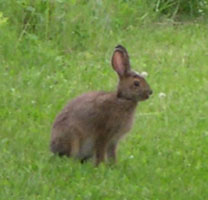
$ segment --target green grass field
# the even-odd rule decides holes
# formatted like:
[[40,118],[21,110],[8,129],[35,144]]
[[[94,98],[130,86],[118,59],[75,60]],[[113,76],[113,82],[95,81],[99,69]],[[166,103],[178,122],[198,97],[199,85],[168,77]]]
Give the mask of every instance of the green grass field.
[[[48,12],[44,12],[43,19],[47,21],[41,27],[41,21],[29,21],[21,28],[21,16],[19,7],[8,7],[12,1],[4,1],[0,10],[0,53],[0,200],[33,200],[74,200],[92,199],[113,200],[204,200],[208,199],[208,120],[207,116],[208,106],[208,24],[202,20],[193,20],[179,24],[167,19],[157,20],[143,14],[137,18],[125,19],[133,9],[122,4],[122,12],[114,10],[110,15],[100,8],[97,21],[91,15],[84,16],[91,9],[89,5],[78,5],[73,8],[57,4],[58,9],[54,10],[54,16],[61,16],[62,10],[71,12],[64,16],[63,27],[59,23],[49,24]],[[86,91],[99,90],[115,90],[117,82],[117,76],[111,68],[110,60],[114,47],[118,44],[123,44],[128,50],[131,58],[132,68],[139,72],[148,72],[147,80],[154,92],[153,96],[147,101],[140,103],[137,109],[134,127],[129,134],[120,144],[118,154],[118,164],[111,166],[103,164],[96,169],[91,162],[82,165],[77,161],[66,158],[60,158],[52,155],[49,150],[50,130],[54,119],[56,115],[70,99]],[[106,10],[111,6],[116,9],[108,0],[104,5]],[[79,9],[85,10],[83,16],[76,14]],[[12,9],[17,11],[17,19]],[[33,31],[32,26],[33,22],[36,26]],[[112,23],[107,23],[108,16]],[[166,96],[160,97],[163,92]],[[84,20],[83,26],[80,20]]]

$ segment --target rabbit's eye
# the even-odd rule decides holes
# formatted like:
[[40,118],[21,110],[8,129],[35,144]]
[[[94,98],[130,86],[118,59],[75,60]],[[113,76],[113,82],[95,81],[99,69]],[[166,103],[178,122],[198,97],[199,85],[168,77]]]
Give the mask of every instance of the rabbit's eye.
[[134,86],[139,87],[140,86],[140,82],[138,81],[134,81]]

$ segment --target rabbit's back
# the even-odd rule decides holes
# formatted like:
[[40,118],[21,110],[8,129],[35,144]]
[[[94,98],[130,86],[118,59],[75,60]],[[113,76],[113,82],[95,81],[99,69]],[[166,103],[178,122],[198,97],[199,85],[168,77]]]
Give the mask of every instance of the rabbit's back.
[[54,123],[53,128],[57,129],[61,129],[66,131],[70,131],[71,127],[78,126],[77,128],[85,130],[83,134],[87,134],[89,130],[89,133],[95,134],[102,131],[110,133],[115,134],[115,132],[124,131],[124,132],[129,130],[132,123],[134,109],[135,109],[136,105],[130,101],[118,99],[116,93],[98,92],[91,92],[82,95],[71,101],[68,104],[63,110],[57,117]]

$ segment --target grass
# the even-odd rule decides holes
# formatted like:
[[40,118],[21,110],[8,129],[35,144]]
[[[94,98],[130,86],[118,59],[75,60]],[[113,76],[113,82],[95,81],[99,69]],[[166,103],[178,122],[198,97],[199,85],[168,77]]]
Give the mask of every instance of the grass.
[[[207,98],[208,72],[208,43],[207,39],[208,31],[207,24],[202,22],[194,22],[177,25],[167,22],[159,23],[155,22],[137,25],[122,25],[122,31],[115,24],[107,30],[102,29],[92,37],[93,31],[90,32],[90,37],[82,38],[78,47],[79,36],[72,40],[68,39],[70,44],[67,48],[67,34],[69,30],[63,30],[60,34],[64,41],[59,44],[60,36],[53,36],[52,40],[42,33],[38,34],[30,32],[24,33],[18,29],[16,22],[10,22],[9,14],[0,16],[0,147],[0,195],[1,199],[49,199],[81,199],[145,199],[160,200],[164,199],[203,200],[207,198],[208,194],[207,184],[208,180],[208,121],[207,116],[208,102]],[[140,72],[145,71],[149,74],[147,79],[154,92],[153,96],[147,101],[140,104],[137,110],[134,127],[126,139],[121,142],[118,153],[118,163],[111,167],[103,164],[96,169],[90,162],[83,165],[76,161],[65,158],[54,157],[49,151],[50,129],[56,115],[69,100],[84,92],[94,90],[113,90],[117,83],[117,77],[109,65],[113,47],[119,43],[123,44],[128,50],[131,58],[132,68]],[[165,93],[167,97],[159,98],[161,92]],[[95,31],[101,26],[96,23]],[[87,26],[83,25],[88,32]]]

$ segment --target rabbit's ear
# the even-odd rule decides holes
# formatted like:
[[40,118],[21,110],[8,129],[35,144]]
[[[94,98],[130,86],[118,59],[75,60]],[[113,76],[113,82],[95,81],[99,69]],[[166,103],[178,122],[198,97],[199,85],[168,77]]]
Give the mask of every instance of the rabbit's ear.
[[130,71],[130,65],[129,58],[128,54],[126,50],[123,46],[119,45],[115,48],[112,58],[112,65],[114,70],[118,73],[119,77],[121,77],[125,76],[128,71]]

